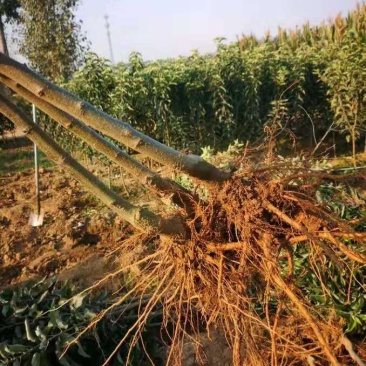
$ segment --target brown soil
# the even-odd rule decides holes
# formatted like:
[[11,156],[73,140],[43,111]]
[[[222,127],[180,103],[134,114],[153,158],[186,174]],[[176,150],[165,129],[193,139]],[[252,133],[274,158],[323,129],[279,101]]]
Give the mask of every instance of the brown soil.
[[41,187],[42,207],[45,211],[44,222],[41,227],[31,227],[28,222],[30,215],[35,206],[35,192],[33,171],[29,170],[24,172],[9,174],[0,178],[0,288],[23,281],[27,280],[35,276],[42,276],[58,274],[80,262],[88,263],[87,267],[79,266],[78,276],[92,282],[112,268],[111,260],[106,259],[106,254],[116,249],[126,236],[130,234],[131,230],[108,210],[104,208],[81,188],[76,181],[56,171],[41,171]]

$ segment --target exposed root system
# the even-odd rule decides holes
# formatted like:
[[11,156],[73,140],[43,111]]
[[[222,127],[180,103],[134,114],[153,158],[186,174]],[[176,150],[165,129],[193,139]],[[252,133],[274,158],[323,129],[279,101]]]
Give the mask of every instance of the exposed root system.
[[[139,309],[139,318],[132,330],[136,335],[132,340],[137,341],[149,315],[155,311],[158,304],[163,307],[164,317],[163,327],[171,345],[166,364],[181,364],[184,343],[188,340],[196,340],[195,335],[215,329],[222,331],[231,347],[233,365],[340,365],[356,359],[347,352],[343,341],[344,337],[343,322],[327,299],[331,299],[330,287],[338,286],[341,292],[350,292],[353,285],[363,286],[353,274],[356,266],[362,267],[366,262],[365,234],[360,227],[360,221],[356,220],[354,226],[330,210],[327,203],[316,197],[320,186],[329,178],[299,170],[294,176],[276,177],[273,169],[240,173],[220,186],[210,187],[210,198],[200,203],[196,208],[196,216],[188,222],[191,233],[190,241],[175,242],[168,238],[161,237],[154,252],[154,259],[145,266],[139,279],[138,290],[144,296],[154,288],[151,298]],[[306,284],[310,275],[323,293],[318,294],[325,304],[320,306],[315,300]],[[350,282],[349,289],[341,288],[343,282],[332,277],[336,274]]]

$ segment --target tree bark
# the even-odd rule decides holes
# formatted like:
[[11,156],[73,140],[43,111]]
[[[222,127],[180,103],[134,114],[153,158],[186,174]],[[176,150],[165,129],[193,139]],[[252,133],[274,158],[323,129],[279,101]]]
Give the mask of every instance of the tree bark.
[[9,54],[6,39],[5,34],[4,25],[1,14],[0,17],[0,52],[1,52],[7,56],[9,56]]
[[37,144],[44,153],[55,162],[63,166],[68,173],[81,183],[85,189],[89,191],[115,212],[120,217],[141,231],[155,233],[160,233],[172,236],[182,236],[185,234],[183,230],[183,225],[172,225],[170,220],[165,220],[150,211],[134,205],[118,196],[117,194],[108,188],[93,175],[54,142],[41,128],[36,125],[17,107],[8,99],[0,94],[0,111],[17,126],[23,129],[27,137]]
[[90,104],[84,101],[67,91],[55,85],[33,72],[29,68],[0,53],[0,73],[15,81],[45,101],[69,114],[97,130],[119,141],[132,149],[144,154],[150,157],[161,164],[169,166],[201,180],[219,182],[229,178],[230,174],[222,171],[207,162],[199,156],[183,154],[155,140],[132,128],[128,123],[122,122],[97,109]]
[[171,180],[161,178],[157,173],[151,171],[145,166],[111,143],[106,140],[100,135],[92,129],[73,117],[46,102],[35,95],[12,80],[4,76],[0,75],[0,81],[26,100],[31,103],[48,115],[66,129],[74,134],[87,143],[96,150],[102,153],[114,162],[136,178],[145,186],[157,193],[160,196],[185,209],[187,213],[192,213],[193,209],[192,205],[194,200],[198,200],[190,192]]

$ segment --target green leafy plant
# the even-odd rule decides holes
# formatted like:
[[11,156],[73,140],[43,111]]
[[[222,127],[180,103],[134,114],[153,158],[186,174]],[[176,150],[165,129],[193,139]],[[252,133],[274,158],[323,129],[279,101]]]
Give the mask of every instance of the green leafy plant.
[[[29,365],[33,366],[42,365],[101,365],[104,359],[109,356],[134,320],[134,309],[127,311],[125,316],[120,316],[120,312],[127,309],[121,307],[98,323],[93,330],[85,333],[80,339],[76,339],[81,331],[95,319],[98,313],[106,308],[111,304],[109,296],[106,292],[91,296],[78,292],[72,285],[58,282],[54,279],[43,279],[37,282],[6,289],[0,292],[0,364],[5,365]],[[125,365],[124,361],[128,351],[128,341],[124,346],[120,347],[111,364],[116,365]],[[132,351],[131,365],[139,365],[145,356],[139,344]],[[156,346],[156,341],[148,337],[145,341],[147,349]]]
[[[345,333],[364,336],[366,331],[366,297],[364,285],[366,281],[366,265],[354,262],[348,270],[341,269],[328,260],[324,258],[324,261],[314,263],[307,250],[305,250],[302,244],[298,244],[294,249],[295,257],[295,261],[294,265],[296,282],[305,292],[313,305],[321,312],[327,311],[326,309],[333,308],[337,315],[343,318],[344,322],[344,329]],[[318,191],[317,198],[319,202],[327,203],[330,209],[343,219],[348,221],[360,219],[359,231],[366,231],[366,226],[365,221],[366,213],[363,205],[358,205],[353,204],[349,201],[350,189],[343,185],[336,185],[329,184],[322,185]],[[359,246],[356,248],[352,241],[344,239],[343,244],[354,249],[361,250]]]

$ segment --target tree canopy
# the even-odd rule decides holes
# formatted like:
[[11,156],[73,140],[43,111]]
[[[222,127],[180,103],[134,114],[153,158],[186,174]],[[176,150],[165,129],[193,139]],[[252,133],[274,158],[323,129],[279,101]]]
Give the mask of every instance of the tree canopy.
[[1,17],[5,16],[5,22],[18,19],[19,17],[20,0],[0,0],[0,15]]
[[21,25],[20,30],[21,38],[19,52],[30,62],[30,66],[46,77],[53,80],[60,79],[68,79],[80,65],[83,59],[83,55],[86,48],[86,40],[81,31],[81,22],[76,19],[75,12],[80,0],[20,0],[21,5],[20,18]]

